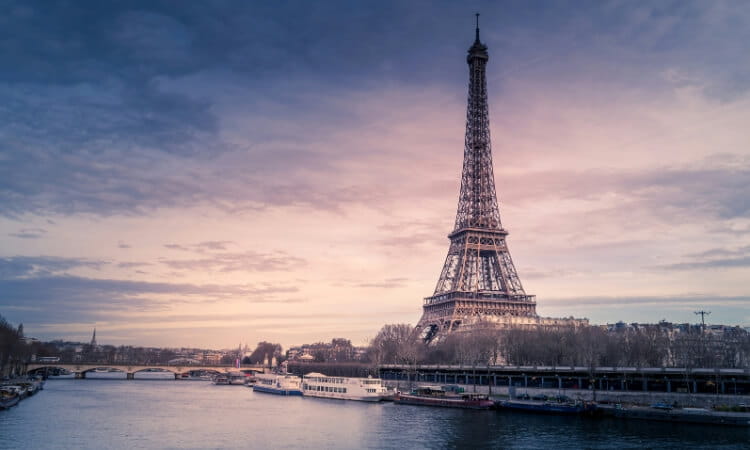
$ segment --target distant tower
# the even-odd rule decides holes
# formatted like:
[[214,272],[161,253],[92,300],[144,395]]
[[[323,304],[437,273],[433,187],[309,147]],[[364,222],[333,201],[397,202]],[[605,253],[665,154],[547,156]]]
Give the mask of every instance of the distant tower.
[[97,347],[96,334],[96,328],[94,328],[92,337],[90,345],[93,347]]
[[507,231],[502,227],[495,187],[491,148],[486,79],[487,47],[479,40],[479,27],[477,14],[476,39],[468,51],[469,81],[464,157],[460,192],[454,229],[449,235],[450,244],[446,260],[433,295],[424,299],[422,317],[417,326],[417,330],[425,341],[431,341],[459,328],[466,329],[483,321],[508,323],[517,322],[510,318],[526,317],[525,322],[532,322],[537,318],[535,296],[525,294],[511,258],[506,241]]

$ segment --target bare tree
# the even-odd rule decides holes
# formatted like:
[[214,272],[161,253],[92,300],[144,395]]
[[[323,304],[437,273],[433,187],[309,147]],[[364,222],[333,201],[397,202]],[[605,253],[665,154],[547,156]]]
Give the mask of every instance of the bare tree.
[[370,343],[371,353],[374,357],[377,364],[416,364],[420,354],[420,343],[414,332],[414,328],[408,324],[388,324],[383,326],[376,336]]

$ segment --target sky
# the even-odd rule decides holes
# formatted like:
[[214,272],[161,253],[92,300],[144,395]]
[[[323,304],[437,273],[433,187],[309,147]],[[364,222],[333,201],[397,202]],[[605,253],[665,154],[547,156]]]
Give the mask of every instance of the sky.
[[619,322],[698,322],[695,310],[709,310],[708,323],[750,326],[750,3],[743,1],[382,1],[268,2],[222,1],[36,2],[0,0],[0,147],[0,314],[38,339],[89,340],[95,326],[100,344],[222,348],[267,340],[289,346],[344,337],[364,346],[385,323],[417,323],[423,298],[432,295],[449,245],[460,185],[468,77],[465,55],[474,38],[474,12],[481,12],[481,40],[490,48],[487,73],[494,166],[501,215],[513,259],[526,292],[537,296],[537,313],[549,317],[585,317],[596,324]]

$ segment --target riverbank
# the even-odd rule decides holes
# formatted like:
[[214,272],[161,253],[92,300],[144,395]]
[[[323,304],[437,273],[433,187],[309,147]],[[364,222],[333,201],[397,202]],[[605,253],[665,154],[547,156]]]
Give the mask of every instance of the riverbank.
[[[543,395],[550,397],[562,395],[578,400],[602,403],[627,404],[647,406],[656,403],[678,404],[683,407],[708,408],[721,407],[729,407],[743,405],[750,405],[750,395],[692,394],[687,393],[607,391],[571,389],[558,389],[514,387],[517,395],[526,394],[532,397]],[[510,398],[508,386],[489,386],[455,384],[466,392],[486,394],[497,398]],[[384,384],[393,388],[410,389],[409,383],[402,381],[384,380]],[[412,383],[412,387],[439,384],[423,382],[419,383]]]

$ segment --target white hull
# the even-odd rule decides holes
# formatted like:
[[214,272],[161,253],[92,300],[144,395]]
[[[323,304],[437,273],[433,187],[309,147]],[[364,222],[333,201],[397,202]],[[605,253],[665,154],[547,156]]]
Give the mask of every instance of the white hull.
[[312,392],[304,391],[304,396],[309,397],[323,398],[343,400],[348,400],[370,402],[378,402],[383,400],[384,396],[379,395],[375,396],[354,396],[350,395],[342,394],[319,392]]

